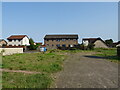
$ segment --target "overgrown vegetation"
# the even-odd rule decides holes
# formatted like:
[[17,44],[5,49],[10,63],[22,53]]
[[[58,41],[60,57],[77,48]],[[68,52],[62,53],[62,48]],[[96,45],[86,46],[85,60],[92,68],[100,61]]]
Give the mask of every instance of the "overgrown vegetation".
[[49,87],[49,86],[51,82],[50,75],[55,72],[60,71],[62,68],[62,64],[65,58],[65,56],[63,55],[58,55],[57,53],[49,52],[45,52],[47,53],[42,54],[44,53],[32,53],[16,54],[8,56],[3,56],[2,60],[3,60],[2,68],[6,69],[15,70],[21,70],[37,72],[43,73],[45,74],[33,74],[31,75],[19,73],[7,73],[3,72],[3,87],[6,88],[44,88]]
[[93,50],[95,45],[91,43],[89,43],[88,46],[84,46],[83,44],[79,44],[73,47],[61,47],[63,46],[59,47],[58,48],[58,49],[63,50]]
[[2,51],[1,50],[0,55],[4,55],[3,54],[5,51],[3,48]]
[[110,47],[113,47],[113,40],[112,39],[108,39],[106,40],[105,41],[106,45]]
[[97,56],[103,57],[111,61],[116,62],[120,62],[120,57],[117,56],[117,49],[115,48],[107,48],[109,49],[101,48],[98,48],[93,51],[99,52],[99,54],[94,54]]
[[52,79],[48,76],[50,75],[40,74],[29,74],[17,73],[13,72],[15,73],[11,72],[3,72],[2,77],[3,81],[2,79],[2,87],[5,88],[48,88],[50,85],[52,81]]

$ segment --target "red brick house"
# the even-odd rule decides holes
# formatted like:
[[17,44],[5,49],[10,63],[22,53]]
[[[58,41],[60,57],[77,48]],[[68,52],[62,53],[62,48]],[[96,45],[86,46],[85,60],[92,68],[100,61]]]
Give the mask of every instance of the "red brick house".
[[44,44],[45,44],[47,49],[57,49],[57,47],[75,47],[73,46],[78,45],[78,35],[76,34],[65,34],[63,35],[46,35],[44,38]]

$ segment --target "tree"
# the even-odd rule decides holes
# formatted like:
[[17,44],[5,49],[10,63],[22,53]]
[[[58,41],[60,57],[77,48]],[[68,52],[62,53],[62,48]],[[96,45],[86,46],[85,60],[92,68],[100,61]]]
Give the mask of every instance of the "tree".
[[30,46],[30,50],[36,50],[39,45],[37,45],[39,44],[35,45],[33,39],[31,37],[29,40]]
[[105,39],[105,44],[106,42],[107,46],[112,47],[113,43],[113,40],[111,39],[107,39],[106,41]]
[[95,45],[93,43],[89,43],[87,47],[87,49],[92,50],[93,50]]

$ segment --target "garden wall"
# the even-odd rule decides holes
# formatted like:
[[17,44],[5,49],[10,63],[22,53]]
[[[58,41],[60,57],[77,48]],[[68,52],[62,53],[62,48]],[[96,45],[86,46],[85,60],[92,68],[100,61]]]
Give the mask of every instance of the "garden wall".
[[0,48],[0,53],[3,53],[3,55],[11,55],[17,53],[23,53],[23,48]]

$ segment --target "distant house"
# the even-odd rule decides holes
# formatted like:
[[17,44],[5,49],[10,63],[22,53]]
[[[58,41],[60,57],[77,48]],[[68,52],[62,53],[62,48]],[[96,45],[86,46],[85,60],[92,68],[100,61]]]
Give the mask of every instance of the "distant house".
[[105,43],[101,38],[84,38],[82,41],[82,42],[85,46],[89,46],[87,45],[91,43],[95,45],[95,48],[108,48],[108,47]]
[[116,44],[116,48],[118,46],[120,46],[120,42],[119,40]]
[[119,42],[113,42],[112,47],[116,47],[118,43]]
[[46,35],[44,38],[44,44],[46,45],[47,49],[57,49],[57,47],[75,47],[73,46],[78,45],[78,35],[74,34],[67,34],[65,35]]
[[7,38],[8,42],[8,44],[6,45],[11,46],[29,46],[30,44],[29,43],[29,39],[27,35],[13,35]]
[[0,39],[0,47],[8,45],[7,44],[7,43],[4,39]]

